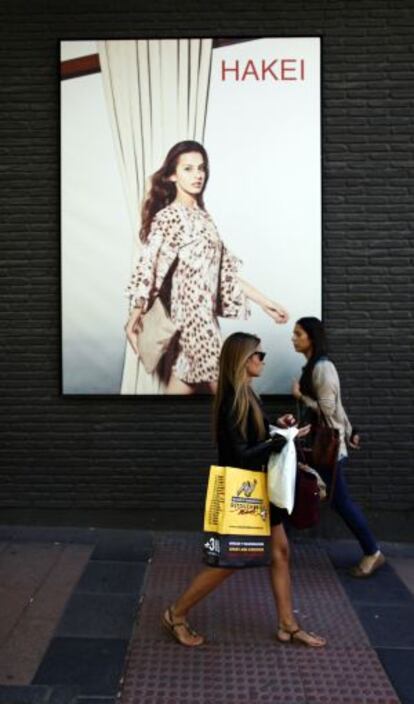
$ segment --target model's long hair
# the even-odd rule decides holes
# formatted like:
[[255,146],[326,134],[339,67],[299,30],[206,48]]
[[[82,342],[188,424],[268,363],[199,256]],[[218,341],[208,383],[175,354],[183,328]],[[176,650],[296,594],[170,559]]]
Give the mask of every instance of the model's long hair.
[[317,398],[313,385],[312,376],[315,365],[321,357],[327,357],[327,346],[324,327],[322,322],[317,317],[303,317],[296,321],[296,325],[300,325],[307,334],[312,344],[312,353],[302,371],[301,377],[299,381],[300,389],[301,393],[315,399]]
[[171,176],[175,174],[178,161],[181,155],[191,152],[196,152],[201,154],[204,160],[205,178],[202,191],[196,197],[199,208],[205,209],[203,195],[208,180],[209,170],[208,156],[204,146],[195,141],[187,140],[175,144],[169,151],[160,169],[153,174],[151,178],[151,185],[149,193],[142,207],[141,220],[142,224],[139,235],[142,242],[146,242],[151,226],[152,221],[157,212],[171,203],[176,198],[176,188],[175,183],[169,180]]
[[264,439],[266,434],[262,411],[258,400],[250,385],[246,369],[247,360],[256,350],[261,340],[255,335],[239,332],[230,335],[225,341],[222,347],[219,363],[219,375],[216,394],[214,400],[214,411],[213,415],[214,431],[216,442],[218,437],[220,410],[223,402],[228,395],[234,396],[233,405],[236,426],[240,429],[242,435],[246,440],[247,432],[247,425],[249,410],[251,410],[254,424],[259,439]]

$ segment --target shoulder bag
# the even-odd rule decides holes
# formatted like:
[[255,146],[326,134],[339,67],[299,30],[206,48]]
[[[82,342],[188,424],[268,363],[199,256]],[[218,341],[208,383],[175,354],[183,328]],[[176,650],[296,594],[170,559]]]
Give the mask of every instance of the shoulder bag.
[[177,332],[177,328],[172,321],[160,297],[156,296],[153,301],[152,305],[146,313],[142,315],[140,323],[140,329],[137,335],[137,341],[138,353],[146,372],[150,374],[154,372],[164,354],[169,346],[172,339]]

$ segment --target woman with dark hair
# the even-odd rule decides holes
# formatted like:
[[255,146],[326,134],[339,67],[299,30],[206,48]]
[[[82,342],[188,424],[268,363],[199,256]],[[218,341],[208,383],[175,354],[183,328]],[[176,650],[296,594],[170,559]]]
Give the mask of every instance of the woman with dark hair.
[[142,252],[127,291],[131,304],[130,317],[125,327],[128,341],[138,354],[136,335],[139,330],[141,317],[149,308],[156,294],[162,298],[178,331],[174,349],[169,351],[170,365],[166,380],[166,394],[189,394],[202,390],[214,392],[218,374],[218,361],[221,345],[221,338],[217,317],[246,318],[250,315],[246,298],[253,301],[278,323],[287,323],[288,317],[286,310],[239,277],[238,271],[241,263],[223,244],[212,219],[205,209],[203,194],[209,177],[208,157],[203,145],[193,141],[185,141],[172,146],[162,166],[152,177],[150,192],[143,206],[140,236]]
[[[349,494],[344,474],[344,470],[347,462],[347,444],[354,449],[360,449],[360,437],[356,429],[353,429],[342,404],[339,377],[333,362],[328,358],[324,327],[321,321],[314,317],[302,317],[295,323],[292,340],[296,351],[303,354],[307,359],[300,380],[293,383],[292,393],[308,410],[305,419],[313,422],[321,410],[329,425],[339,430],[339,442],[338,459],[331,507],[339,514],[358,541],[363,551],[363,556],[359,564],[351,568],[351,574],[356,577],[369,577],[386,561],[376,541],[361,510],[354,502]],[[320,470],[322,477],[330,490],[332,474]]]
[[[286,440],[279,435],[270,436],[269,423],[263,411],[260,400],[251,387],[252,380],[260,376],[263,370],[265,353],[261,350],[260,340],[257,336],[239,332],[230,335],[225,341],[221,350],[217,391],[214,401],[214,423],[216,442],[218,446],[218,461],[221,466],[230,466],[261,471],[266,465],[271,452],[280,451]],[[271,506],[271,520],[272,562],[270,570],[271,582],[278,614],[279,623],[276,630],[276,637],[281,643],[296,642],[311,647],[321,647],[325,645],[325,639],[303,630],[298,624],[293,612],[289,563],[289,545],[282,522],[287,515],[287,511]],[[165,627],[178,642],[186,646],[198,646],[204,644],[204,638],[190,627],[186,619],[188,611],[235,572],[233,568],[207,567],[198,574],[186,590],[163,614],[162,621]],[[277,424],[281,427],[288,427],[295,423],[293,416],[286,414],[278,419]],[[299,437],[307,434],[309,427],[299,429]]]

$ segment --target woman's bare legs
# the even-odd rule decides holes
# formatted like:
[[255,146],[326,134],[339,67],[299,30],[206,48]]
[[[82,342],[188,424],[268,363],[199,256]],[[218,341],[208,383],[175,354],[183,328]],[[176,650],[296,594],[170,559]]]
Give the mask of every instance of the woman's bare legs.
[[[205,640],[197,634],[193,635],[186,624],[186,617],[189,610],[216,588],[229,577],[233,574],[234,570],[227,568],[219,568],[205,567],[193,580],[186,590],[175,602],[170,608],[171,620],[173,624],[183,623],[180,625],[175,625],[175,636],[185,645],[199,645]],[[167,617],[165,612],[164,619]]]
[[167,385],[165,393],[173,395],[190,395],[194,393],[194,385],[188,384],[184,382],[177,377],[172,374]]
[[283,626],[292,628],[296,626],[296,622],[293,613],[291,590],[290,565],[290,552],[289,545],[283,525],[272,526],[272,562],[270,570],[271,583],[278,613],[279,622]]
[[189,395],[197,393],[207,393],[216,394],[217,382],[209,382],[197,384],[188,384],[172,374],[167,385],[165,393],[171,395]]
[[324,639],[309,633],[300,629],[293,613],[290,570],[290,552],[288,540],[283,525],[272,526],[272,562],[270,570],[271,582],[277,609],[279,622],[278,635],[279,640],[288,642],[287,641],[291,640],[291,633],[297,631],[294,638],[310,646],[319,647],[325,644]]
[[226,568],[206,567],[196,576],[187,589],[174,603],[174,613],[178,616],[186,616],[189,610],[234,573],[234,569]]

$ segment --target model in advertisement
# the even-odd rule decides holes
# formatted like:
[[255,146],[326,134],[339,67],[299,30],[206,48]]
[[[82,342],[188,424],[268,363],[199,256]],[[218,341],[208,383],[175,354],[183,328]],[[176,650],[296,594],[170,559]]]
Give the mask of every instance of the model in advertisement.
[[[172,320],[178,331],[172,346],[164,356],[157,371],[163,383],[165,394],[189,394],[215,391],[217,381],[221,339],[218,317],[233,318],[247,318],[249,314],[249,301],[253,301],[277,323],[287,323],[288,313],[280,304],[268,298],[257,289],[239,276],[240,261],[224,245],[213,221],[206,209],[203,197],[209,174],[208,156],[203,146],[196,141],[184,141],[176,144],[170,149],[161,168],[152,176],[150,192],[143,205],[140,238],[142,245],[141,254],[127,290],[131,303],[131,312],[125,328],[127,339],[138,356],[137,336],[143,315],[149,310],[155,297],[163,292],[163,297]],[[227,179],[231,187],[231,173]]]

